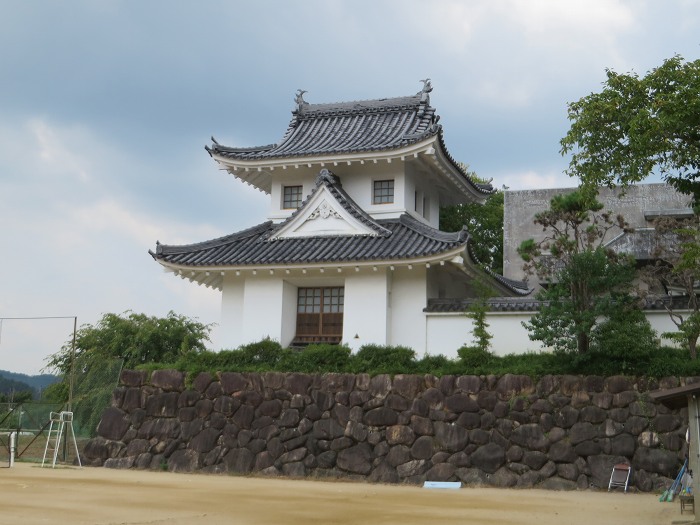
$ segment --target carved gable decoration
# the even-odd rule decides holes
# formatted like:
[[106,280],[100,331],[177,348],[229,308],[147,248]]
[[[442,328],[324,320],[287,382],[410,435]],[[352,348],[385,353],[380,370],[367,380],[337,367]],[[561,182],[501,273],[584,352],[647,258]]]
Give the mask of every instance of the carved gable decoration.
[[376,232],[349,213],[325,185],[320,185],[313,194],[295,214],[275,234],[270,237],[271,240],[286,238],[333,236],[356,236],[360,235],[377,236]]

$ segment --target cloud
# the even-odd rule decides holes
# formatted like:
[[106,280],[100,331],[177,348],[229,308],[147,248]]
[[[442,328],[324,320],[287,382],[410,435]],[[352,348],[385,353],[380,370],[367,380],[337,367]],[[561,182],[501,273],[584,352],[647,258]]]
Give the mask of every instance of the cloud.
[[532,170],[527,170],[520,172],[515,172],[500,174],[495,180],[504,185],[511,190],[516,190],[535,189],[576,187],[579,181],[571,178],[560,172],[553,171],[539,172]]
[[86,134],[79,129],[68,129],[58,130],[49,126],[47,122],[39,119],[33,119],[28,124],[29,130],[33,137],[38,148],[37,156],[50,170],[59,174],[75,175],[83,182],[87,182],[90,177],[88,173],[94,169],[88,162],[88,158],[78,152],[72,150],[72,144]]
[[452,64],[447,78],[441,80],[464,99],[502,108],[523,108],[544,97],[556,87],[575,78],[598,78],[603,72],[601,65],[619,62],[624,37],[635,29],[635,13],[628,3],[614,0],[571,0],[564,2],[545,0],[497,0],[486,2],[465,2],[450,0],[435,2],[417,18],[408,10],[403,10],[401,27],[409,25],[407,32],[431,47],[433,55]]

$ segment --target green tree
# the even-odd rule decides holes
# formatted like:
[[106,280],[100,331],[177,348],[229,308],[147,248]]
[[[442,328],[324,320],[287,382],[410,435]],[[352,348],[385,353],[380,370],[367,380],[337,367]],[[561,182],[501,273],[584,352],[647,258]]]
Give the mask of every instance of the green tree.
[[583,184],[590,187],[624,185],[641,181],[653,173],[659,173],[665,181],[682,193],[694,196],[696,202],[700,202],[700,99],[700,60],[685,62],[681,56],[675,56],[641,77],[635,73],[621,74],[607,69],[607,78],[600,93],[593,93],[568,105],[568,117],[571,122],[570,130],[561,141],[561,154],[573,153],[568,171],[568,175],[580,178]]
[[686,219],[677,219],[669,217],[661,217],[654,222],[656,241],[651,255],[656,259],[656,263],[645,268],[643,274],[652,287],[658,282],[663,286],[664,297],[664,305],[672,321],[677,326],[677,332],[664,332],[662,336],[682,344],[688,349],[691,359],[697,359],[697,343],[700,336],[700,302],[697,283],[700,282],[700,216],[694,215]]
[[209,340],[211,325],[207,325],[173,312],[162,318],[129,312],[122,314],[106,313],[95,325],[85,324],[76,332],[75,347],[75,356],[73,356],[72,337],[58,352],[50,356],[46,367],[66,375],[71,371],[72,357],[87,359],[88,356],[98,359],[113,358],[123,360],[125,368],[133,368],[142,364],[156,362],[172,363],[186,353],[205,351],[205,342]]
[[119,315],[111,313],[103,315],[96,325],[87,324],[80,327],[76,334],[74,350],[72,338],[57,352],[49,357],[47,367],[60,373],[64,380],[46,389],[45,398],[57,402],[70,401],[78,434],[93,436],[104,408],[108,406],[122,368],[133,368],[146,363],[173,363],[180,357],[193,353],[202,353],[205,349],[205,341],[209,340],[210,326],[171,312],[164,319],[130,312]]
[[532,275],[537,275],[544,288],[537,294],[542,306],[529,322],[524,323],[532,340],[538,340],[559,351],[584,353],[588,352],[594,327],[603,319],[608,318],[615,309],[617,302],[629,296],[634,276],[634,261],[627,256],[617,254],[603,247],[606,232],[615,227],[625,231],[631,231],[622,216],[603,211],[603,205],[585,191],[575,191],[568,194],[557,195],[551,200],[550,209],[535,215],[535,223],[541,225],[546,234],[539,243],[531,239],[524,241],[518,250],[525,263],[524,270]]
[[[463,204],[443,207],[440,211],[440,229],[449,232],[459,231],[465,226],[469,232],[472,240],[470,247],[477,260],[492,271],[502,275],[503,264],[503,233],[504,211],[504,194],[503,190],[498,190],[487,198],[484,204],[470,202]],[[490,182],[478,177],[475,172],[469,170],[468,166],[461,164],[474,181],[481,183]]]
[[477,293],[477,297],[467,310],[466,315],[472,322],[472,328],[470,332],[473,340],[472,344],[465,344],[457,351],[460,362],[468,368],[473,369],[487,365],[493,360],[494,354],[490,351],[493,335],[488,331],[489,325],[487,319],[487,315],[490,310],[488,299],[493,296],[493,292],[486,280],[476,279],[474,283]]

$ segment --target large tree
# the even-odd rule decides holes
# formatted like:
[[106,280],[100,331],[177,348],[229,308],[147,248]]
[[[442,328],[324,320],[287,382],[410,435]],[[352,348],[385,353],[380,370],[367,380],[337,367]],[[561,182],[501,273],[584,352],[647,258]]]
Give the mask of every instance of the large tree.
[[691,359],[697,359],[697,343],[700,336],[700,297],[698,297],[698,284],[700,280],[700,216],[695,215],[685,218],[659,217],[654,224],[656,237],[652,255],[656,262],[644,268],[643,274],[650,283],[653,291],[654,284],[659,283],[664,287],[664,305],[672,321],[677,326],[677,332],[666,332],[663,336],[687,346]]
[[211,326],[172,312],[162,318],[129,312],[122,314],[107,313],[94,325],[88,324],[81,326],[76,335],[74,350],[72,338],[56,353],[49,357],[47,368],[66,374],[71,370],[72,359],[92,357],[96,359],[122,359],[124,368],[133,368],[139,365],[152,362],[171,363],[184,354],[191,352],[199,352],[205,350],[205,342],[209,340]]
[[668,183],[682,193],[694,196],[696,203],[700,202],[700,112],[700,60],[686,62],[681,56],[675,56],[641,77],[635,73],[621,74],[607,69],[607,78],[600,93],[593,93],[568,105],[568,116],[572,126],[561,142],[561,154],[573,153],[568,171],[569,175],[580,178],[582,184],[590,187],[624,185],[641,181],[653,173],[658,173]]
[[78,433],[93,435],[105,407],[109,405],[113,389],[116,385],[122,368],[131,368],[148,363],[172,363],[184,355],[204,351],[211,327],[189,318],[172,312],[162,318],[129,312],[122,314],[106,313],[95,325],[87,324],[80,327],[76,334],[74,347],[72,336],[59,351],[49,357],[47,367],[63,375],[63,381],[50,386],[45,391],[46,399],[57,402],[70,402]]
[[541,308],[524,326],[528,329],[532,340],[538,340],[559,351],[585,353],[589,351],[593,330],[601,321],[606,319],[628,295],[634,276],[634,261],[604,248],[607,231],[615,227],[625,231],[630,231],[623,217],[603,210],[603,205],[585,191],[575,191],[570,193],[557,195],[551,200],[549,209],[536,215],[535,223],[541,225],[546,234],[538,243],[532,239],[524,240],[518,250],[525,263],[524,268],[529,274],[536,274],[543,287],[537,296],[541,303]]

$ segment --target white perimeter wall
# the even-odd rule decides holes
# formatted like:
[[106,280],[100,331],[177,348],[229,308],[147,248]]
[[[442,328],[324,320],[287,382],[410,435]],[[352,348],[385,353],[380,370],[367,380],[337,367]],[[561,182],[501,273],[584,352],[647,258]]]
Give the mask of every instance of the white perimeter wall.
[[[538,341],[529,340],[529,333],[521,323],[530,319],[532,313],[492,312],[487,315],[488,331],[493,335],[491,351],[497,355],[516,354],[549,350]],[[428,348],[427,353],[431,355],[442,354],[451,358],[457,357],[457,351],[462,345],[474,343],[471,333],[472,327],[472,321],[463,313],[426,314]],[[663,332],[673,332],[677,330],[666,312],[662,311],[646,312],[647,318],[660,339]],[[662,338],[662,344],[672,346],[671,341]],[[417,350],[416,346],[412,347]]]
[[[474,343],[471,331],[473,327],[472,321],[463,313],[458,312],[454,313],[427,314],[427,332],[428,346],[427,353],[431,355],[442,354],[451,358],[457,358],[457,351],[462,345]],[[531,314],[515,313],[493,313],[487,315],[488,330],[493,336],[491,343],[491,350],[497,355],[505,355],[511,353],[524,353],[530,351],[540,351],[545,348],[538,342],[529,339],[527,330],[520,323],[529,319]]]

